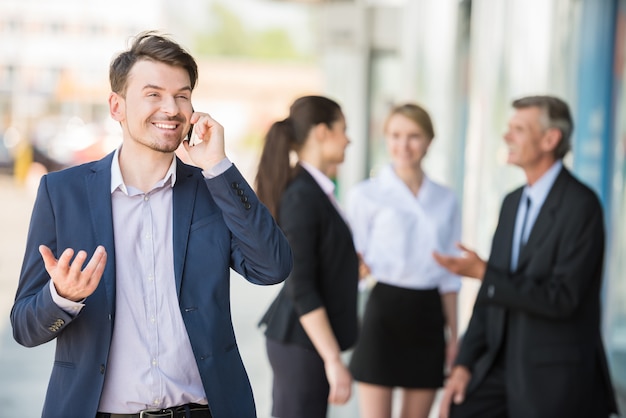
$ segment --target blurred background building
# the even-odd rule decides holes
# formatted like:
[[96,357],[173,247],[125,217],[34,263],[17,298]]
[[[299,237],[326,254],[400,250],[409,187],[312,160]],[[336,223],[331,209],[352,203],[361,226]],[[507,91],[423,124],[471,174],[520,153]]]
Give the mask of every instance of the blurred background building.
[[[143,29],[163,29],[186,46],[198,59],[201,73],[194,99],[196,108],[209,111],[225,125],[230,155],[252,181],[264,133],[273,121],[284,117],[292,100],[302,94],[321,93],[339,100],[346,114],[352,144],[337,177],[340,200],[354,183],[376,172],[386,158],[381,125],[390,105],[413,100],[425,106],[433,117],[437,135],[425,165],[432,178],[452,186],[463,205],[464,241],[487,257],[503,194],[524,182],[521,170],[505,165],[506,151],[502,138],[513,98],[534,94],[555,94],[569,102],[576,122],[572,151],[565,163],[599,194],[605,210],[607,238],[606,276],[603,297],[604,336],[615,385],[626,410],[626,145],[626,94],[621,87],[625,76],[626,30],[626,0],[187,0],[110,0],[106,2],[91,0],[1,0],[0,5],[0,169],[13,173],[19,181],[27,181],[32,174],[94,159],[115,148],[120,140],[118,129],[108,116],[108,67],[110,59],[127,45],[126,40]],[[468,279],[462,291],[461,323],[466,324],[478,285]]]
[[[564,163],[597,192],[605,209],[607,240],[605,285],[603,293],[603,331],[614,381],[620,399],[622,411],[626,410],[626,217],[626,95],[622,88],[625,75],[624,58],[626,51],[626,0],[355,0],[351,1],[320,1],[320,51],[326,91],[342,100],[354,141],[347,163],[340,169],[340,188],[344,193],[354,182],[375,172],[385,158],[382,137],[382,122],[390,105],[403,101],[418,101],[432,113],[437,135],[427,158],[426,168],[433,178],[451,186],[457,192],[463,206],[463,240],[484,256],[488,255],[502,199],[506,193],[524,182],[522,170],[505,165],[506,147],[502,139],[513,99],[531,94],[554,94],[570,103],[575,123],[573,150]],[[473,304],[477,283],[467,280],[461,294],[461,320],[464,328]]]

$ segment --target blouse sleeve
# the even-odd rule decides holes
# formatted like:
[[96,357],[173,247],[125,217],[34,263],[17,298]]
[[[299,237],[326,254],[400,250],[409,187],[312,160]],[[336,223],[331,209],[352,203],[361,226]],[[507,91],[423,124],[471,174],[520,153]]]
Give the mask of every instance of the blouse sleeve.
[[[452,196],[449,214],[450,220],[448,224],[448,228],[444,245],[444,251],[448,254],[457,254],[459,251],[456,245],[461,239],[461,216],[457,200],[454,196]],[[457,275],[449,272],[442,267],[443,273],[439,288],[440,293],[458,292],[461,287],[461,278]]]
[[363,254],[366,250],[366,246],[368,241],[369,223],[370,221],[362,190],[363,184],[359,184],[349,191],[346,202],[346,213],[351,230],[356,251],[360,254]]

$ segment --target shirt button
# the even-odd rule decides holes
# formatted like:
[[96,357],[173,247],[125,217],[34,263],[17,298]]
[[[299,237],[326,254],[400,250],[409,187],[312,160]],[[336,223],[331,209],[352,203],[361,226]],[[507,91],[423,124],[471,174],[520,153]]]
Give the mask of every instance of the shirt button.
[[144,195],[144,201],[148,201],[149,199],[150,198],[146,195],[145,197]]

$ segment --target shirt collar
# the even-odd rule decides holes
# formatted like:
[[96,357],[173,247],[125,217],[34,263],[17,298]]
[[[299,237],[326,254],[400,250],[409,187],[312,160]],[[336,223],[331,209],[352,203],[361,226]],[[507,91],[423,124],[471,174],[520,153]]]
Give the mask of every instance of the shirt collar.
[[524,188],[524,194],[529,197],[535,206],[542,204],[545,200],[563,166],[562,161],[558,160],[531,186],[527,184]]
[[[112,161],[111,170],[111,193],[118,189],[118,188],[126,194],[128,194],[128,190],[124,182],[119,163],[119,153],[123,145],[120,145],[115,151]],[[154,187],[162,187],[170,179],[170,186],[173,187],[176,181],[176,176],[177,160],[175,156],[174,157],[171,164],[163,179],[158,182]]]
[[405,183],[396,173],[393,164],[388,164],[381,169],[379,176],[385,183],[390,184],[403,191],[420,201],[428,200],[432,187],[432,183],[427,174],[423,172],[423,178],[417,196],[413,195],[408,187]]
[[313,177],[316,182],[322,189],[327,195],[334,194],[335,186],[332,180],[325,175],[325,174],[315,167],[303,161],[299,161],[299,164]]

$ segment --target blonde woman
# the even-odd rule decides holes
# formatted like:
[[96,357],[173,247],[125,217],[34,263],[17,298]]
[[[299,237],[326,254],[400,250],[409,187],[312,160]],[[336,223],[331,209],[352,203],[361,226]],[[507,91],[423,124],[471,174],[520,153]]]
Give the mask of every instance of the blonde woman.
[[432,256],[433,251],[452,252],[460,238],[460,217],[456,198],[452,191],[428,178],[421,165],[435,135],[431,119],[424,109],[414,104],[405,104],[392,109],[384,126],[385,139],[391,162],[374,178],[363,181],[351,190],[348,201],[348,212],[356,247],[364,263],[361,270],[369,272],[376,281],[366,304],[361,334],[350,363],[350,369],[357,384],[362,418],[391,418],[394,388],[400,388],[402,395],[400,418],[427,418],[437,391],[443,385],[444,367],[452,362],[457,350],[457,293],[461,285],[459,277],[450,273],[435,262]]

